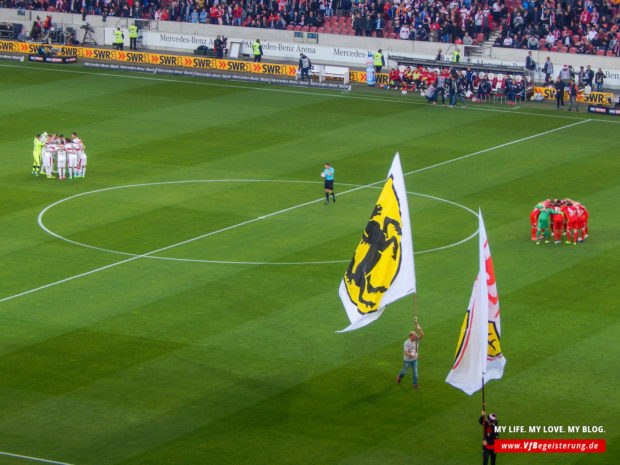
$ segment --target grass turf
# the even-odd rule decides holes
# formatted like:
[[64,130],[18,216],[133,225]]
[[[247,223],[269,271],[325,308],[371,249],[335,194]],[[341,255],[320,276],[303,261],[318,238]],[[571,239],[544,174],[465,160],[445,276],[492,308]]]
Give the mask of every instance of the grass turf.
[[[379,191],[373,188],[355,189],[384,179],[395,151],[400,151],[409,189],[415,250],[419,252],[451,245],[474,233],[477,219],[465,209],[414,193],[430,194],[484,212],[498,284],[507,367],[503,379],[487,385],[487,403],[504,425],[602,425],[606,431],[598,434],[503,434],[503,438],[606,438],[606,454],[505,454],[501,464],[614,464],[620,459],[618,382],[619,330],[616,306],[618,257],[618,124],[603,118],[554,113],[526,104],[517,110],[491,106],[455,110],[425,105],[421,100],[372,89],[357,89],[349,94],[84,71],[80,68],[50,68],[27,65],[0,66],[1,150],[0,271],[0,426],[2,451],[83,465],[142,464],[459,464],[480,462],[479,394],[468,397],[445,383],[477,265],[477,241],[416,256],[420,320],[426,335],[420,349],[420,391],[411,390],[409,377],[396,387],[403,342],[412,322],[412,297],[397,302],[372,326],[350,334],[333,334],[348,324],[336,290]],[[576,198],[589,207],[591,236],[584,246],[534,246],[529,239],[529,212],[536,201],[552,196]],[[89,164],[86,179],[70,182],[41,180],[30,175],[32,137],[40,131],[77,132],[87,145]],[[336,168],[337,204],[322,206],[319,173],[327,160]],[[38,226],[37,217],[46,206],[72,196],[46,211],[41,222],[56,234],[92,247],[78,246],[49,235]],[[25,459],[0,456],[0,463],[28,463]],[[325,262],[337,263],[278,265],[271,262]],[[50,287],[27,292],[80,274],[84,275]],[[174,183],[181,180],[220,180],[216,182]]]

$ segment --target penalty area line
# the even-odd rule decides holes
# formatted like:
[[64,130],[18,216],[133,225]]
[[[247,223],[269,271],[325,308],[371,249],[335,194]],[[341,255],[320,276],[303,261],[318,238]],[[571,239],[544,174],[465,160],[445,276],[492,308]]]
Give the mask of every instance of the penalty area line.
[[[214,231],[204,234],[161,248],[116,262],[82,273],[10,296],[6,297],[0,299],[1,303],[42,290],[102,271],[127,263],[182,245],[186,244],[249,224],[269,218],[273,216],[323,201],[323,196],[321,198],[299,204],[248,220]],[[589,118],[581,121],[566,125],[505,143],[448,160],[415,170],[404,173],[405,176],[424,171],[495,150],[539,137],[591,121]],[[385,178],[381,180],[344,191],[338,194],[340,196],[361,190],[385,182]]]
[[56,461],[54,460],[46,459],[30,456],[18,454],[6,452],[0,452],[0,455],[5,456],[23,459],[33,461],[51,464],[62,465],[74,465],[67,462]]

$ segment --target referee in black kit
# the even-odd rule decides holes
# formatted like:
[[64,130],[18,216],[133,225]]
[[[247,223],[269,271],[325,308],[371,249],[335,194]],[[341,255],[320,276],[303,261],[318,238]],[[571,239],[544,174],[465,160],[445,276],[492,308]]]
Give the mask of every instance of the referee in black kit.
[[334,204],[336,201],[335,195],[333,190],[334,174],[334,169],[329,163],[325,163],[324,170],[320,176],[324,178],[325,196],[326,198],[325,205],[329,205],[329,195],[331,194]]

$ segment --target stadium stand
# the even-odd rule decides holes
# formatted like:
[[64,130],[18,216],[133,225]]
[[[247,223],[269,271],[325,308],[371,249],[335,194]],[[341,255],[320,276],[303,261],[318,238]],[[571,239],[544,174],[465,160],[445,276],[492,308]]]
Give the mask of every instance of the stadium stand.
[[85,15],[95,15],[238,26],[308,32],[379,37],[404,40],[416,40],[473,45],[483,44],[526,49],[536,49],[572,53],[585,53],[620,57],[620,0],[495,0],[463,0],[459,1],[397,0],[391,2],[364,0],[246,0],[237,1],[203,0],[150,0],[143,2],[132,0],[120,0],[108,2],[101,0],[87,0],[83,9],[81,0],[0,0],[0,6],[33,10],[70,12]]

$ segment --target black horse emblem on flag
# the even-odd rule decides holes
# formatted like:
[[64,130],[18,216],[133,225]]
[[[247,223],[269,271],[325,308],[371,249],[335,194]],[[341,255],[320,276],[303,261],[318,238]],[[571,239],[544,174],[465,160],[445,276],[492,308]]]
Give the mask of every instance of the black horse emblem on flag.
[[374,208],[369,221],[365,228],[363,235],[343,279],[351,302],[355,304],[360,314],[368,314],[378,310],[382,298],[396,277],[400,268],[402,252],[401,250],[402,224],[399,200],[393,186],[393,180],[390,176],[384,187],[377,203]]

